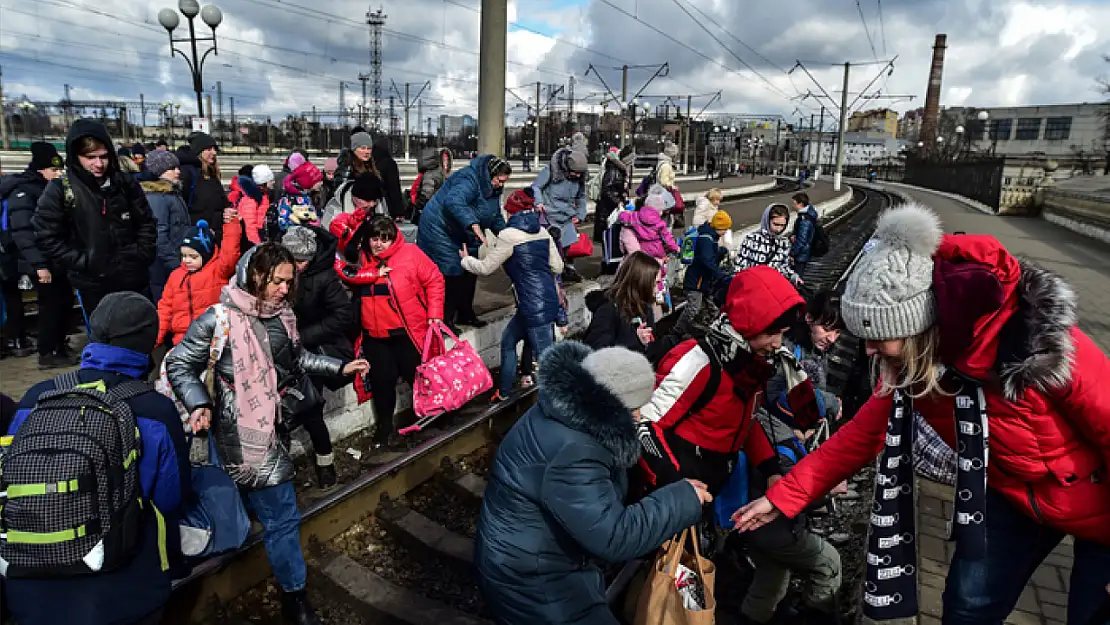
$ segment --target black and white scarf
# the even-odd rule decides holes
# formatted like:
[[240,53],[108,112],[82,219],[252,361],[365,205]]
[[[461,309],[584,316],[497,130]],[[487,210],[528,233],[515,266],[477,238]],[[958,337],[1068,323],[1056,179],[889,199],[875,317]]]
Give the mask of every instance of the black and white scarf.
[[[896,389],[884,447],[878,468],[868,542],[866,579],[864,593],[864,614],[873,621],[912,617],[918,614],[917,583],[916,518],[915,511],[913,453],[915,431],[912,398]],[[961,387],[955,398],[955,415],[957,447],[957,475],[953,517],[949,523],[949,540],[958,540],[970,557],[982,557],[986,551],[985,510],[988,459],[989,453],[986,402],[981,386],[974,380],[958,377]]]

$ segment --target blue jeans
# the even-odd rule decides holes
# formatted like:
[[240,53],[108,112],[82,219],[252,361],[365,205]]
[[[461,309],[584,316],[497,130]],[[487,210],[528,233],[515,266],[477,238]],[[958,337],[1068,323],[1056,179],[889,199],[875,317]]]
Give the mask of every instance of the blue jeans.
[[[1062,532],[1040,524],[1017,509],[995,490],[988,488],[986,509],[987,553],[982,560],[969,559],[958,542],[947,579],[943,599],[943,625],[1001,625],[1014,608],[1026,584],[1037,567],[1065,536]],[[1068,598],[1068,624],[1085,625],[1107,598],[1106,586],[1110,581],[1110,547],[1077,538],[1074,545],[1074,567],[1070,577],[1070,590]]]
[[538,360],[542,355],[554,342],[553,332],[550,324],[536,327],[528,327],[520,314],[516,314],[507,324],[503,332],[501,342],[501,357],[500,392],[502,396],[506,396],[512,391],[518,366],[518,358],[516,350],[517,343],[522,340],[527,340],[531,346],[534,357]]
[[285,592],[294,592],[303,589],[306,583],[306,566],[299,540],[299,527],[301,518],[292,481],[259,490],[245,491],[247,507],[255,512],[257,518],[264,528],[263,539],[268,558],[276,580]]

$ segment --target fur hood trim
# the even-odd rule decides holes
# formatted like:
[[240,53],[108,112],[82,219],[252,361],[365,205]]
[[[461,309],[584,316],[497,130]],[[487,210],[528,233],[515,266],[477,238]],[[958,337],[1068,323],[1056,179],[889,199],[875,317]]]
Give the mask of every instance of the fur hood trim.
[[1021,278],[1018,288],[1018,308],[1004,330],[1001,338],[999,356],[999,374],[1003,387],[1004,396],[1011,401],[1017,401],[1028,389],[1035,389],[1043,393],[1058,391],[1068,386],[1072,379],[1075,347],[1071,332],[1078,322],[1078,301],[1076,293],[1061,277],[1026,260],[1020,260]]
[[582,365],[582,361],[593,351],[585,345],[575,341],[564,341],[548,349],[541,359],[538,372],[539,406],[545,415],[577,431],[587,434],[612,453],[621,467],[632,467],[640,458],[640,447],[631,413],[614,394],[593,378]]
[[146,193],[155,193],[168,194],[177,192],[177,186],[173,183],[167,180],[161,179],[150,181],[143,181],[139,184]]

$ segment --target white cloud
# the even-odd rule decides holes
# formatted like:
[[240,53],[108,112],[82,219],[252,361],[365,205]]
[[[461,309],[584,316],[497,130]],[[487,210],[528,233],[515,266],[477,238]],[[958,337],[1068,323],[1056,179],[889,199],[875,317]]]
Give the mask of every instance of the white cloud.
[[[620,89],[619,64],[671,63],[671,75],[656,80],[645,93],[659,95],[724,93],[710,111],[740,113],[778,113],[796,119],[819,109],[820,101],[809,99],[802,106],[788,97],[819,89],[800,70],[788,77],[781,72],[803,58],[811,72],[835,100],[839,100],[843,61],[868,61],[884,56],[899,55],[894,76],[876,81],[885,94],[913,94],[917,100],[892,105],[900,109],[922,106],[935,32],[949,34],[942,104],[975,106],[1092,100],[1094,78],[1105,70],[1100,53],[1110,51],[1110,34],[1097,27],[1110,22],[1110,7],[1089,1],[933,0],[883,4],[884,28],[880,29],[873,2],[863,4],[876,49],[873,55],[854,3],[786,0],[771,3],[738,3],[725,0],[692,0],[706,17],[693,13],[716,37],[759,71],[763,79],[746,69],[673,3],[660,0],[610,0],[666,33],[664,37],[597,0],[512,0],[508,18],[599,53],[587,51],[523,29],[511,29],[508,39],[507,85],[535,82],[562,84],[575,75],[577,97],[604,91],[596,77],[583,75],[592,62],[612,89]],[[75,97],[138,99],[179,102],[186,111],[195,107],[185,62],[171,55],[155,15],[174,0],[148,0],[110,4],[88,0],[0,0],[0,48],[8,93],[38,100],[58,100],[65,82],[76,87]],[[289,113],[338,108],[339,81],[348,82],[347,106],[360,100],[359,73],[369,71],[365,0],[216,0],[226,17],[218,32],[221,53],[205,65],[205,87],[222,81],[225,97],[235,97],[239,115],[283,117]],[[383,96],[389,95],[390,81],[433,84],[425,102],[444,106],[424,114],[476,112],[480,15],[454,3],[477,8],[478,0],[408,0],[383,7],[389,16],[384,39]],[[875,66],[853,67],[849,91],[859,92],[879,69]],[[633,92],[650,76],[651,70],[632,70],[628,85]],[[773,61],[770,66],[732,37],[736,36]],[[700,57],[677,42],[691,46],[714,61]],[[696,110],[708,100],[694,100]],[[878,99],[869,106],[889,105]]]

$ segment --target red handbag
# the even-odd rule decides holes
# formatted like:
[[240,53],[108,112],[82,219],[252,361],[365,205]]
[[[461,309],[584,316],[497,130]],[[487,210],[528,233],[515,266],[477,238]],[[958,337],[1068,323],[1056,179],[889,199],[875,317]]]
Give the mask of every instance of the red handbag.
[[577,241],[566,248],[565,253],[566,257],[570,259],[588,257],[592,256],[594,249],[592,239],[585,233],[579,233]]

